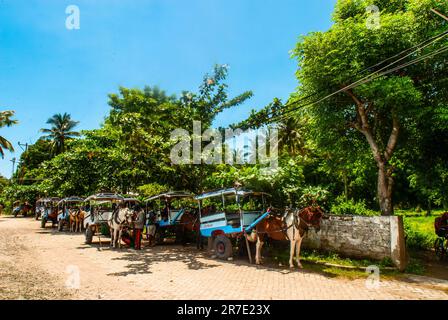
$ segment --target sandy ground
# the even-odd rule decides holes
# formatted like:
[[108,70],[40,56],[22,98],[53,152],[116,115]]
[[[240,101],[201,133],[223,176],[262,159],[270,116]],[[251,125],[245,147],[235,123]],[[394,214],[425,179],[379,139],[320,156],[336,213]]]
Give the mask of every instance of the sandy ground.
[[378,288],[368,288],[364,279],[352,280],[328,277],[319,273],[304,270],[300,271],[283,268],[261,267],[248,264],[243,258],[232,261],[219,261],[211,258],[193,248],[172,245],[160,246],[137,251],[126,248],[118,249],[111,249],[107,241],[102,244],[84,245],[84,235],[58,231],[49,225],[44,229],[40,229],[40,223],[31,218],[0,217],[0,299],[260,299],[448,299],[448,286],[444,283],[421,278],[414,281],[382,280]]

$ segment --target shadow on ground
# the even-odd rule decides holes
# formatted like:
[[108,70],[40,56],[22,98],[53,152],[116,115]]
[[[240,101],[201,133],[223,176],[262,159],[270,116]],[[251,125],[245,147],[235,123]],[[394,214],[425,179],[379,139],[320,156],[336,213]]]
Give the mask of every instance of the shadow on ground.
[[[143,249],[142,251],[131,251],[125,252],[119,257],[112,260],[121,260],[129,262],[125,271],[107,274],[114,276],[125,276],[135,274],[143,274],[152,273],[151,269],[154,264],[161,262],[173,261],[174,262],[182,262],[191,270],[198,270],[219,267],[219,264],[215,263],[210,259],[210,263],[205,263],[197,259],[204,258],[204,253],[195,251],[190,248],[182,247],[172,245],[174,246],[161,246]],[[131,250],[126,248],[121,250]],[[121,249],[110,249],[113,250],[119,250]]]
[[264,270],[269,272],[273,272],[287,274],[298,272],[312,274],[318,273],[328,278],[333,278],[337,276],[325,271],[325,266],[309,264],[305,262],[304,265],[305,269],[291,268],[284,266],[279,266],[278,262],[271,259],[266,260],[263,265],[250,264],[246,255],[235,255],[234,259],[229,261],[212,258],[205,250],[199,251],[193,246],[167,245],[145,248],[141,251],[136,251],[128,248],[114,249],[103,245],[100,248],[99,244],[94,244],[89,246],[80,248],[94,247],[98,250],[112,250],[124,253],[121,256],[113,259],[129,262],[124,271],[107,274],[113,276],[124,276],[136,274],[142,274],[153,273],[151,269],[156,263],[170,261],[183,263],[191,270],[201,270],[219,267],[223,264],[231,264],[237,266],[242,266],[252,268],[255,270]]

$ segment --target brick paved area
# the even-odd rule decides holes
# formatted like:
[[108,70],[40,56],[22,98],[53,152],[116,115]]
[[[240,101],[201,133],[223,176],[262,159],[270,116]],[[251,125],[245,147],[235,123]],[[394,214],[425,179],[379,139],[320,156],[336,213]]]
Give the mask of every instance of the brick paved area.
[[365,279],[351,280],[340,278],[331,278],[320,273],[304,270],[293,270],[278,268],[259,267],[248,264],[243,258],[232,261],[220,261],[212,259],[194,248],[168,245],[151,248],[138,252],[128,249],[114,250],[105,245],[100,249],[97,245],[89,246],[83,244],[83,234],[58,233],[55,229],[39,229],[39,223],[30,219],[17,220],[0,218],[0,233],[13,235],[14,241],[19,241],[26,246],[27,254],[23,256],[23,263],[32,263],[45,271],[54,275],[55,285],[63,286],[67,280],[67,265],[79,267],[81,284],[79,289],[71,290],[74,298],[83,299],[247,299],[448,299],[447,287],[432,287],[430,282],[416,283],[394,280],[382,280],[378,289],[368,289],[365,284]]

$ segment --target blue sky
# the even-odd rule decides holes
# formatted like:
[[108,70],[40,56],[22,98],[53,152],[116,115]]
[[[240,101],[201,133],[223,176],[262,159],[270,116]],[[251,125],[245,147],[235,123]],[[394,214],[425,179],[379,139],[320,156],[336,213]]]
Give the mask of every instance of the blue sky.
[[[284,99],[298,86],[294,75],[297,66],[288,53],[295,45],[299,36],[313,31],[326,30],[331,24],[331,16],[336,0],[152,0],[0,0],[0,109],[15,109],[19,125],[0,130],[0,134],[12,141],[16,150],[14,154],[7,153],[6,158],[0,161],[0,174],[10,177],[12,168],[11,158],[20,156],[21,149],[16,143],[34,143],[40,135],[39,129],[46,126],[45,121],[55,113],[69,112],[75,120],[81,121],[78,130],[98,128],[108,112],[107,94],[117,92],[118,86],[137,87],[157,85],[168,92],[177,94],[184,90],[196,90],[204,74],[212,70],[214,64],[227,64],[231,67],[228,81],[232,95],[253,89],[254,97],[244,105],[223,113],[216,118],[216,125],[224,126],[245,118],[252,108],[259,109],[277,97]],[[65,28],[66,6],[74,4],[80,8],[80,30],[69,30]]]

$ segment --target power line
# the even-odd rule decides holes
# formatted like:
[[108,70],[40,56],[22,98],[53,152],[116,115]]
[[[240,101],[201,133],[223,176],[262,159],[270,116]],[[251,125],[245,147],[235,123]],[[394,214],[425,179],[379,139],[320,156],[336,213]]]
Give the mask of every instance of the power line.
[[316,102],[317,103],[318,103],[331,97],[332,96],[350,89],[353,88],[366,79],[367,79],[374,74],[382,71],[390,67],[403,60],[417,52],[427,47],[437,41],[448,35],[448,32],[445,32],[430,42],[426,44],[422,47],[417,49],[393,62],[377,70],[362,78],[357,81],[334,92],[330,94]]
[[[448,46],[445,46],[433,52],[427,54],[419,58],[415,59],[403,64],[367,79],[364,79],[362,83],[357,82],[356,85],[351,84],[347,90],[354,88],[358,86],[372,81],[378,78],[407,67],[415,64],[421,61],[432,57],[445,52],[448,51]],[[323,98],[313,102],[303,105],[297,107],[289,110],[278,116],[273,117],[264,123],[268,124],[276,120],[282,120],[286,115],[299,109],[307,107],[321,102],[336,94],[335,92]],[[339,89],[337,93],[342,92]]]
[[448,21],[448,17],[444,15],[438,11],[432,8],[431,11],[444,19]]
[[448,46],[445,46],[431,53],[429,53],[419,58],[413,60],[409,62],[396,67],[379,74],[368,80],[364,82],[359,84],[360,85],[374,80],[378,78],[391,73],[397,71],[406,67],[417,63],[423,60],[430,58],[434,56],[445,52],[448,51]]
[[[399,53],[385,59],[375,64],[356,73],[352,78],[366,71],[374,68],[379,66],[412,50],[413,51],[400,58],[385,66],[375,71],[373,71],[369,74],[353,83],[326,96],[319,100],[310,104],[315,104],[324,101],[332,96],[355,87],[355,85],[364,81],[376,73],[380,72],[388,68],[420,51],[443,38],[448,35],[448,31],[446,31],[427,39],[416,45],[410,48],[404,50]],[[296,104],[306,100],[319,94],[316,92],[293,102],[285,104],[285,109]],[[279,117],[291,112],[287,110],[282,114],[271,118],[265,122],[266,124],[272,122],[271,120]],[[267,116],[271,115],[275,112],[269,112]],[[292,112],[298,109],[292,109]],[[308,106],[309,104],[304,105]]]

